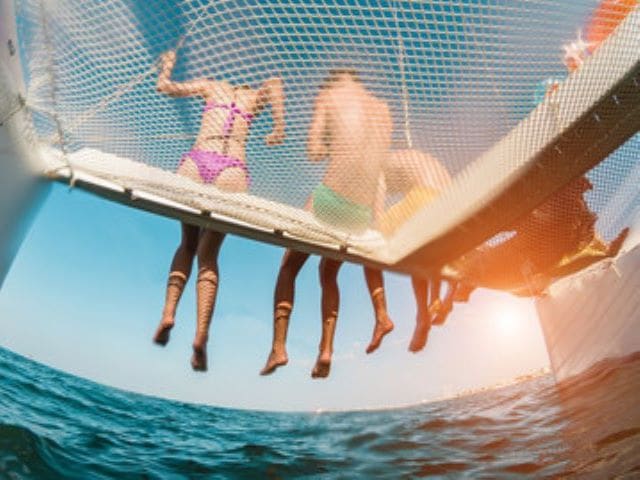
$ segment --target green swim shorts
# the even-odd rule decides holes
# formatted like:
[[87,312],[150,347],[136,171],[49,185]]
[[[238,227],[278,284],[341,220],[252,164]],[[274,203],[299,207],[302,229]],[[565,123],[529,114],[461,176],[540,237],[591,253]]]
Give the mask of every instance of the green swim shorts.
[[324,184],[320,184],[315,189],[312,196],[313,202],[313,211],[317,218],[325,222],[346,230],[356,231],[360,231],[364,230],[371,225],[373,218],[372,211],[370,207],[358,204],[347,199],[338,194]]

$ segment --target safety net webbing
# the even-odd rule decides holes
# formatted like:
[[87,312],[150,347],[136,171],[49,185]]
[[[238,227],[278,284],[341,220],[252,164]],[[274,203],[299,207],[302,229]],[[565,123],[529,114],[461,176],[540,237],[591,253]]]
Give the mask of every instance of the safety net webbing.
[[[527,149],[549,133],[543,117],[533,121],[511,154],[493,161],[493,170],[470,179],[469,173],[483,170],[473,164],[532,116],[537,104],[552,110],[554,90],[559,88],[562,98],[554,105],[571,106],[611,82],[598,68],[586,80],[567,87],[569,57],[594,54],[580,68],[588,70],[600,52],[588,42],[597,36],[601,42],[622,23],[630,23],[606,61],[623,64],[629,60],[623,46],[638,43],[637,1],[600,0],[503,2],[489,0],[306,2],[242,0],[224,1],[66,1],[16,0],[16,18],[29,107],[50,175],[72,175],[132,191],[246,225],[251,229],[287,234],[309,244],[349,247],[356,255],[385,264],[395,263],[442,232],[430,224],[422,236],[416,217],[427,218],[435,203],[437,224],[455,223],[469,213],[470,190],[485,202],[492,199],[486,192],[502,188],[512,173],[536,153]],[[306,145],[318,89],[331,69],[354,69],[367,90],[387,104],[393,124],[391,151],[412,150],[422,153],[399,155],[401,163],[384,166],[388,185],[384,221],[356,234],[340,226],[344,219],[319,221],[304,205],[325,174],[327,161],[309,162]],[[178,82],[205,77],[256,88],[275,75],[284,81],[286,138],[281,146],[268,146],[264,143],[274,124],[269,107],[252,123],[246,144],[246,163],[252,179],[247,193],[226,193],[175,174],[183,154],[190,149],[198,134],[203,108],[200,98],[173,98],[156,91],[160,54],[175,49],[178,59],[171,78]],[[585,196],[604,238],[610,238],[637,213],[637,196],[632,188],[639,147],[637,135],[589,175],[594,189]],[[343,174],[357,185],[358,175],[346,170]],[[546,239],[554,238],[554,231],[543,231]]]

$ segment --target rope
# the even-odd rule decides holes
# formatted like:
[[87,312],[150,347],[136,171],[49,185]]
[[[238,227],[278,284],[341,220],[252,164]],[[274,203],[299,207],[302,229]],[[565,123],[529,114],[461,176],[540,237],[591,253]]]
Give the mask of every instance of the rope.
[[61,121],[56,112],[56,106],[58,102],[57,84],[54,70],[54,53],[51,47],[52,44],[44,1],[40,0],[40,7],[41,21],[43,30],[45,45],[49,61],[49,68],[46,70],[50,78],[51,90],[51,99],[54,110],[52,116],[55,123],[63,160],[69,169],[70,173],[69,186],[73,187],[75,183],[75,173],[73,167],[69,161],[67,149]]
[[408,148],[413,148],[413,145],[410,128],[409,107],[409,98],[406,80],[404,57],[405,57],[405,49],[400,28],[398,21],[397,8],[397,2],[393,0],[393,13],[395,25],[398,35],[398,61],[401,77],[401,89],[403,100],[404,130],[405,140]]
[[17,105],[4,116],[0,121],[0,126],[2,126],[9,120],[18,112],[25,107],[25,99],[21,95],[17,95],[14,100]]
[[[67,126],[67,133],[73,133],[80,125],[94,117],[98,113],[106,108],[113,102],[132,90],[135,86],[143,82],[145,79],[158,71],[160,64],[159,57],[147,70],[142,72],[125,83],[121,84],[113,93],[105,97],[93,108],[88,110],[82,115],[78,116],[76,121]],[[174,48],[175,53],[179,51],[197,23],[204,18],[204,12],[207,6],[203,6],[195,18],[190,21],[184,34],[180,36]],[[50,51],[49,41],[47,47]],[[59,132],[60,136],[63,133]]]

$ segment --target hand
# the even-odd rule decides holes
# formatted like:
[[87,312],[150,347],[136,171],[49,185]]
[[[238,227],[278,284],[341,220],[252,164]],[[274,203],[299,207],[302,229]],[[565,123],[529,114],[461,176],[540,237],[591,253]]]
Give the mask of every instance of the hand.
[[285,134],[283,130],[274,130],[267,136],[265,140],[267,145],[270,146],[274,146],[283,144],[285,139]]

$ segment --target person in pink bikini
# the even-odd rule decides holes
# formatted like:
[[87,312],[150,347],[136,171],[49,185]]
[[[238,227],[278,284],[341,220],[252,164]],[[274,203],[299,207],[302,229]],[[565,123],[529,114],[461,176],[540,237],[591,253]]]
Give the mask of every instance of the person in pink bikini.
[[[211,185],[228,192],[245,192],[251,182],[246,163],[245,145],[252,122],[267,105],[271,105],[274,126],[272,132],[265,138],[267,145],[272,146],[283,143],[285,136],[283,81],[277,77],[269,78],[257,90],[245,85],[235,86],[226,81],[201,78],[183,82],[171,81],[171,74],[176,61],[176,52],[170,51],[162,55],[157,87],[158,92],[175,97],[201,96],[205,103],[202,115],[200,130],[192,149],[182,156],[176,173],[199,183]],[[197,295],[197,325],[191,362],[192,368],[197,371],[205,371],[207,367],[206,345],[218,287],[218,271],[217,258],[225,234],[183,223],[181,242],[174,255],[170,270],[162,318],[153,339],[155,343],[164,346],[169,340],[170,332],[174,324],[177,305],[191,272],[194,256],[198,258]]]

